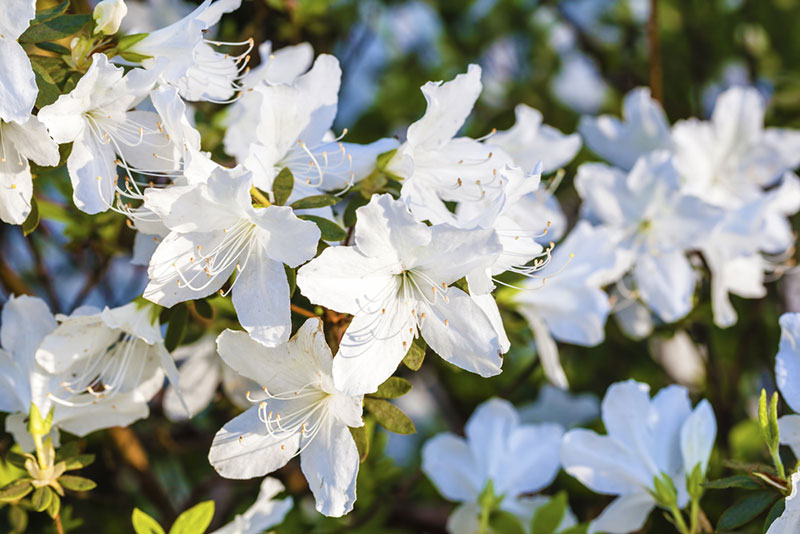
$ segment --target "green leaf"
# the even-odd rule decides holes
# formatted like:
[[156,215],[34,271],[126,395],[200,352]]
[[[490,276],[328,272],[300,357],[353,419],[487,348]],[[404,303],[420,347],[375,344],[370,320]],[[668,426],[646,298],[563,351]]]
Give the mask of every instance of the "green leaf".
[[60,484],[66,489],[79,492],[92,490],[97,486],[95,482],[87,478],[73,475],[62,475],[59,479]]
[[365,424],[364,426],[358,427],[349,427],[349,429],[356,445],[358,451],[360,462],[363,462],[367,457],[369,453],[370,443],[370,437]]
[[186,305],[182,303],[174,306],[169,317],[169,321],[164,340],[166,349],[171,352],[180,345],[185,336],[188,324],[188,309]]
[[[525,534],[525,530],[520,520],[513,514],[504,510],[495,510],[490,514],[489,523],[489,530],[490,534]],[[534,531],[538,534],[540,532]]]
[[396,406],[385,400],[366,397],[364,399],[364,408],[375,417],[376,421],[387,430],[399,434],[412,434],[417,431],[412,420]]
[[322,217],[304,214],[300,214],[297,218],[313,222],[317,225],[320,230],[322,240],[327,241],[335,242],[344,240],[347,236],[347,232],[334,222]]
[[28,525],[28,514],[26,510],[20,506],[12,506],[9,510],[8,518],[12,528],[12,532],[15,534],[24,534]]
[[702,484],[703,487],[709,489],[717,489],[738,488],[748,490],[753,490],[764,489],[763,485],[759,483],[748,475],[736,475],[720,479],[709,481]]
[[568,506],[567,494],[562,491],[557,494],[535,511],[531,524],[531,531],[540,534],[552,534],[556,532],[564,517]]
[[31,484],[31,479],[27,478],[20,478],[0,488],[0,502],[4,502],[17,501],[25,496],[33,490],[33,484]]
[[65,460],[66,467],[65,468],[66,471],[76,470],[84,468],[90,465],[94,462],[95,458],[95,454],[85,454],[72,457]]
[[149,36],[149,33],[138,33],[134,34],[130,34],[124,36],[118,40],[118,51],[125,51],[137,43],[141,41],[145,38]]
[[31,210],[28,216],[22,224],[23,235],[27,236],[33,232],[38,226],[40,219],[38,205],[35,198],[31,196]]
[[355,224],[357,219],[356,212],[357,209],[367,204],[370,201],[361,195],[353,195],[351,199],[345,208],[343,215],[343,221],[346,227],[351,227]]
[[196,313],[205,319],[213,319],[214,314],[213,309],[209,302],[203,299],[193,301]]
[[70,0],[65,0],[65,1],[49,9],[42,10],[37,12],[35,18],[31,21],[31,25],[42,23],[53,19],[66,13],[69,7]]
[[198,504],[180,514],[171,528],[168,534],[200,534],[204,532],[212,521],[215,506],[213,501],[209,500]]
[[19,454],[13,451],[9,451],[6,456],[6,461],[12,465],[22,470],[26,470],[25,463],[27,457],[21,454]]
[[49,505],[46,510],[47,514],[53,519],[60,514],[61,506],[61,499],[58,494],[52,491],[52,496],[51,501]]
[[288,167],[283,167],[275,178],[273,184],[272,188],[274,199],[274,203],[277,205],[285,205],[292,193],[294,182],[294,178],[292,173]]
[[21,43],[37,43],[47,41],[55,41],[73,36],[77,33],[88,23],[92,20],[91,15],[85,14],[67,15],[61,15],[32,25],[22,34],[18,40]]
[[726,531],[735,529],[751,521],[767,509],[779,496],[776,492],[766,490],[753,493],[739,500],[725,511],[720,518],[717,527],[717,531]]
[[70,50],[63,46],[56,43],[46,42],[36,43],[35,46],[43,50],[57,54],[62,55],[70,55]]
[[422,337],[416,337],[403,360],[403,362],[407,367],[413,371],[416,371],[420,369],[424,360],[427,347],[426,343]]
[[163,529],[156,520],[138,508],[134,508],[132,515],[132,524],[136,534],[165,534]]
[[770,509],[766,517],[765,522],[763,527],[763,531],[767,532],[771,524],[784,512],[785,508],[785,499],[779,499]]
[[45,486],[36,489],[33,493],[31,500],[33,508],[36,512],[41,512],[48,508],[53,498],[53,491],[49,486]]
[[387,379],[384,383],[380,385],[375,393],[370,394],[371,397],[382,398],[386,399],[395,398],[405,395],[412,387],[411,383],[407,380],[403,378],[394,376]]
[[322,194],[307,197],[298,200],[292,203],[291,206],[295,210],[320,208],[335,205],[340,201],[340,198],[332,195]]

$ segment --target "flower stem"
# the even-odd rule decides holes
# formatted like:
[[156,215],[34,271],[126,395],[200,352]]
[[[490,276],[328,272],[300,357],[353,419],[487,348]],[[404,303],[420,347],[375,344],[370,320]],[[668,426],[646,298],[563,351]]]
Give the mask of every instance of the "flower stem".
[[690,514],[690,527],[689,534],[695,534],[697,531],[700,508],[699,504],[699,500],[694,499],[691,501]]
[[675,521],[675,524],[681,534],[689,534],[691,532],[687,526],[684,518],[681,512],[678,508],[674,503],[670,508],[670,511]]
[[481,510],[481,514],[479,520],[479,534],[489,534],[489,523],[491,510],[489,506],[484,506]]

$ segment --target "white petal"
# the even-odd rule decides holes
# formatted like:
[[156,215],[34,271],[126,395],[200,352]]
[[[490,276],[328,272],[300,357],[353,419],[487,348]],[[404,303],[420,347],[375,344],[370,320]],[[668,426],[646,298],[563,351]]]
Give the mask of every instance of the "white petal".
[[67,166],[74,191],[73,198],[76,207],[89,214],[95,214],[105,211],[112,205],[117,177],[117,168],[114,162],[116,158],[113,146],[99,141],[95,136],[88,131],[84,131],[73,143],[72,151],[67,161]]
[[256,210],[254,221],[262,231],[261,240],[267,255],[278,262],[284,263],[291,267],[296,267],[314,257],[320,237],[320,231],[314,222],[299,219],[289,206],[271,206],[265,209]]
[[8,137],[3,141],[12,143],[14,148],[26,158],[33,161],[41,166],[57,166],[60,160],[58,145],[50,136],[44,124],[36,116],[31,116],[24,124],[19,125],[12,123],[3,125],[2,134]]
[[690,474],[696,465],[700,463],[703,473],[707,468],[708,462],[713,446],[716,435],[717,426],[713,410],[707,400],[703,399],[697,406],[681,428],[681,450],[685,471]]
[[[299,449],[300,433],[269,434],[258,416],[258,404],[229,421],[215,436],[209,452],[209,461],[219,474],[226,478],[245,479],[263,476],[284,466]],[[274,400],[269,402],[275,405],[276,410],[286,402]]]
[[796,386],[800,377],[800,313],[787,313],[780,316],[781,336],[778,355],[776,355],[775,372],[777,385],[785,401],[796,412],[800,412],[800,391]]
[[8,0],[4,5],[4,15],[3,19],[0,23],[0,32],[5,40],[16,41],[20,36],[28,27],[31,20],[35,17],[36,11],[36,4],[35,0]]
[[43,339],[57,328],[57,323],[46,303],[37,297],[23,296],[11,297],[2,308],[2,324],[0,328],[0,341],[2,341],[2,347],[12,355],[15,362],[26,374],[32,373],[36,365],[35,354]]
[[481,68],[476,65],[470,65],[467,73],[456,76],[453,80],[446,82],[429,82],[421,88],[427,102],[427,108],[424,116],[409,127],[407,134],[408,142],[415,146],[423,146],[433,149],[438,148],[455,136],[469,115],[475,102],[480,94],[482,87],[480,79],[481,75]]
[[188,416],[174,386],[170,386],[166,389],[163,402],[163,409],[168,419],[172,421],[181,421],[202,411],[212,400],[220,382],[220,363],[215,352],[210,355],[197,352],[186,360],[179,369],[180,376],[178,385],[190,414]]
[[412,265],[405,265],[409,268],[423,272],[438,284],[444,283],[449,284],[465,276],[474,270],[489,268],[494,262],[502,248],[493,229],[480,229],[464,230],[444,224],[431,227],[431,239],[430,244],[417,250]]
[[[19,123],[24,123],[30,115],[38,94],[34,73],[27,55],[23,47],[16,42],[16,38],[9,35],[0,38],[0,58],[2,58],[3,67],[0,73],[0,119],[7,122],[12,121]],[[20,3],[20,0],[16,0],[11,3]],[[8,16],[4,9],[4,17]]]
[[427,315],[421,321],[420,328],[424,339],[439,356],[456,366],[484,377],[495,376],[501,372],[502,356],[499,339],[494,328],[486,315],[470,296],[457,288],[449,287],[446,297],[439,296],[432,305],[425,301],[418,301],[416,314],[422,311]]
[[359,467],[359,456],[355,443],[348,427],[328,419],[323,423],[330,426],[322,429],[301,454],[301,467],[316,501],[316,511],[330,517],[340,517],[352,511],[356,498],[356,479]]
[[286,515],[292,508],[292,497],[287,497],[280,500],[275,499],[276,495],[286,490],[283,484],[275,478],[266,477],[261,484],[259,493],[256,502],[243,514],[237,515],[235,519],[211,534],[257,534],[281,523]]
[[[478,406],[468,420],[465,429],[468,444],[473,456],[476,469],[484,484],[488,479],[495,479],[503,475],[500,471],[505,467],[502,463],[507,450],[509,437],[519,424],[519,416],[511,403],[503,399],[492,398]],[[483,490],[482,485],[477,491]]]
[[[465,440],[452,434],[444,433],[437,435],[426,442],[422,449],[422,470],[431,480],[439,492],[448,500],[460,502],[466,502],[476,500],[486,482],[484,479],[485,473],[481,472],[475,462],[475,458]],[[491,451],[482,451],[481,455],[489,455]]]
[[634,277],[643,301],[658,315],[666,322],[673,322],[685,316],[692,309],[692,298],[695,286],[695,276],[690,264],[682,251],[676,251],[656,256],[647,254],[639,257],[634,270]]
[[432,231],[425,225],[416,221],[402,202],[396,201],[388,194],[374,195],[368,205],[356,209],[357,221],[355,232],[355,242],[361,252],[368,256],[385,258],[388,262],[394,258],[402,259],[413,250],[427,246],[431,241]]
[[590,524],[589,533],[623,534],[636,531],[641,529],[650,513],[655,506],[654,499],[646,492],[637,492],[618,497]]
[[792,450],[796,457],[800,457],[800,415],[791,414],[782,416],[778,420],[780,443],[789,446]]
[[0,163],[0,219],[9,224],[22,224],[30,214],[33,185],[29,166],[26,160],[19,162],[16,158],[9,159],[4,163]]
[[800,528],[800,501],[797,497],[798,493],[798,484],[800,484],[800,472],[795,472],[791,477],[791,492],[785,501],[785,510],[770,526],[765,534],[791,534],[797,532]]
[[232,300],[240,323],[250,334],[253,338],[267,346],[276,346],[288,340],[291,332],[291,321],[289,287],[283,264],[266,257],[266,249],[260,247],[253,251],[238,275],[232,293]]
[[237,332],[227,329],[217,337],[218,352],[226,364],[242,376],[250,379],[262,386],[268,385],[272,389],[276,388],[275,379],[281,377],[280,368],[289,364],[289,353],[286,344],[273,348],[269,348],[256,341],[244,332]]
[[508,437],[507,452],[502,458],[500,471],[496,476],[495,488],[498,494],[519,495],[540,491],[552,483],[560,469],[560,448],[564,431],[560,425],[548,423],[518,426]]

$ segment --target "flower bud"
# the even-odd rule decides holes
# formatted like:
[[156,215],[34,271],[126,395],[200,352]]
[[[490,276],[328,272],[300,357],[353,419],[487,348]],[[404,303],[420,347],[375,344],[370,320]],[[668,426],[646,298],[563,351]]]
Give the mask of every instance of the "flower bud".
[[122,20],[127,13],[127,7],[124,0],[102,0],[95,8],[93,14],[93,18],[96,24],[94,34],[101,33],[107,35],[112,35],[118,31]]

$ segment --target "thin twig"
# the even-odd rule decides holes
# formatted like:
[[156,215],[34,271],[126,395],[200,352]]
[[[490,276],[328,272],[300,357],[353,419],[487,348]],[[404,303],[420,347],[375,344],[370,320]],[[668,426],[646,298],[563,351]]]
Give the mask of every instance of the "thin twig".
[[311,318],[318,318],[319,316],[313,312],[305,309],[301,307],[291,303],[291,310],[296,313],[303,316]]
[[663,89],[659,27],[658,10],[658,0],[650,0],[650,11],[648,23],[649,68],[649,79],[652,98],[663,104]]

